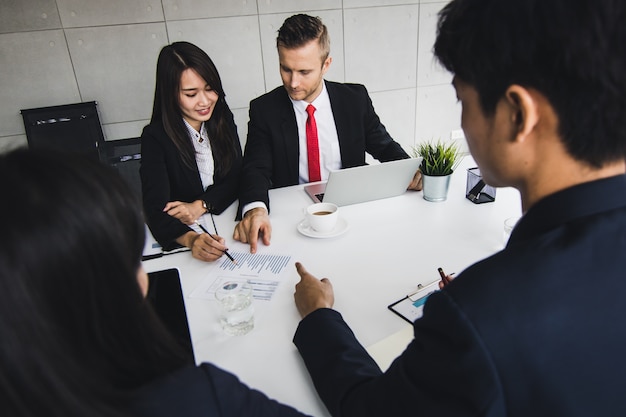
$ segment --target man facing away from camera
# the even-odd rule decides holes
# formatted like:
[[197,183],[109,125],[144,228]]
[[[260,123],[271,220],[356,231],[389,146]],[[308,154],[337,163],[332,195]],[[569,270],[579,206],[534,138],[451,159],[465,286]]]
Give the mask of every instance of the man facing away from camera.
[[512,186],[520,190],[523,214],[504,250],[467,268],[457,278],[427,299],[423,317],[414,323],[414,339],[385,373],[380,370],[337,311],[333,310],[334,294],[329,279],[318,280],[299,263],[295,265],[302,281],[296,285],[295,302],[303,318],[293,338],[320,396],[333,416],[626,416],[626,332],[622,323],[626,313],[626,182],[624,158],[626,151],[626,24],[626,3],[619,0],[530,0],[511,2],[496,0],[452,0],[440,13],[434,55],[454,75],[453,84],[462,107],[462,124],[470,150],[486,182],[494,186]]

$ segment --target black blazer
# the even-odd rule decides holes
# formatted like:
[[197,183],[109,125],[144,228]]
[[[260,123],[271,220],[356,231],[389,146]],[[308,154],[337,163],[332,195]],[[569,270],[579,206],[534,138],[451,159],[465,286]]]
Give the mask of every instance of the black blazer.
[[143,205],[147,223],[154,237],[165,250],[170,250],[179,246],[174,240],[192,229],[162,211],[168,201],[174,201],[190,202],[200,199],[207,201],[213,209],[213,213],[218,214],[225,210],[237,197],[238,192],[242,160],[241,147],[238,138],[235,123],[231,121],[237,153],[229,172],[220,177],[214,176],[214,184],[203,190],[199,172],[189,168],[183,162],[178,150],[172,141],[167,135],[161,123],[148,124],[144,129],[141,138],[141,160],[140,173],[142,185]]
[[[247,144],[245,148],[241,190],[239,198],[240,210],[246,204],[256,201],[263,201],[269,209],[268,189],[298,184],[299,176],[298,168],[299,154],[299,144],[296,118],[292,103],[284,87],[280,86],[268,93],[253,100],[250,104]],[[409,157],[399,144],[392,139],[375,112],[371,100],[365,87],[359,84],[344,84],[325,81],[337,130],[341,156],[342,168],[364,165],[366,152],[381,162],[400,159],[404,159]]]
[[135,395],[132,402],[132,410],[134,415],[147,417],[170,416],[194,417],[219,416],[301,417],[305,415],[292,408],[270,399],[261,392],[251,389],[239,381],[237,377],[208,363],[204,363],[196,367],[186,368],[154,382],[140,389]]
[[470,267],[443,290],[431,295],[425,305],[424,316],[414,323],[414,339],[384,374],[359,343],[339,314],[331,309],[319,309],[302,319],[294,339],[321,398],[334,416],[511,416],[626,416],[626,330],[623,322],[626,315],[626,177],[622,175],[573,187],[547,197],[533,206],[516,226],[504,250]]

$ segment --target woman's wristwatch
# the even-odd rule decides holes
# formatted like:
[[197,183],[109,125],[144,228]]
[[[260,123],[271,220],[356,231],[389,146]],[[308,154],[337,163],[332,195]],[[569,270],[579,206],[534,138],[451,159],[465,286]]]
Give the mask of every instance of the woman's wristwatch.
[[201,200],[202,204],[203,207],[206,213],[209,213],[210,211],[210,204],[206,204],[208,203],[204,200]]

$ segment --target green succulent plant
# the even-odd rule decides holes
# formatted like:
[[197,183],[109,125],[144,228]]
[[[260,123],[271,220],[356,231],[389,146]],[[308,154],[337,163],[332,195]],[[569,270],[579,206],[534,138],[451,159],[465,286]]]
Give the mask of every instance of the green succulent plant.
[[458,165],[462,158],[460,149],[456,142],[444,143],[440,140],[436,142],[429,142],[423,143],[418,146],[413,148],[413,155],[416,157],[423,157],[422,161],[420,165],[420,170],[424,175],[435,176],[443,176],[450,175]]

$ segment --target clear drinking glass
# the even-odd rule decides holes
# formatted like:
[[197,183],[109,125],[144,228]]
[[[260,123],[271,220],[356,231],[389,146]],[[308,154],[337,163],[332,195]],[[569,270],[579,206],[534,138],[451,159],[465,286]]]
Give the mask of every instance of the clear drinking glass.
[[233,335],[242,335],[246,334],[254,328],[254,310],[252,292],[252,287],[245,281],[241,281],[233,280],[224,282],[216,292],[215,295],[220,304],[220,310],[219,317],[222,328],[227,333]]
[[503,241],[504,246],[506,246],[512,231],[515,226],[520,219],[520,217],[511,217],[504,220]]

